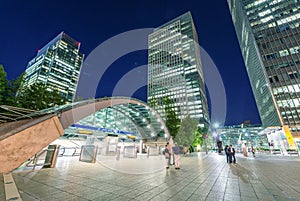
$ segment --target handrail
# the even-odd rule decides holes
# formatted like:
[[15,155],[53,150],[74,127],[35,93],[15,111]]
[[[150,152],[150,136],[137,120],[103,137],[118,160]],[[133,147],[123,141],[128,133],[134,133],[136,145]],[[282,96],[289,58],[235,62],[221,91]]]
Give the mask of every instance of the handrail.
[[63,156],[64,156],[66,149],[74,149],[74,152],[71,154],[66,156],[75,156],[76,152],[79,147],[64,147],[62,146],[58,149],[63,149],[63,153],[62,153],[58,155],[62,157]]
[[[55,149],[43,149],[42,151],[34,155],[33,159],[29,160],[29,162],[25,165],[28,167],[33,167],[33,171],[34,170],[36,166],[50,165],[45,163],[40,163],[38,164],[39,157],[45,153],[47,151],[52,151]],[[33,162],[33,165],[30,165],[31,162]]]

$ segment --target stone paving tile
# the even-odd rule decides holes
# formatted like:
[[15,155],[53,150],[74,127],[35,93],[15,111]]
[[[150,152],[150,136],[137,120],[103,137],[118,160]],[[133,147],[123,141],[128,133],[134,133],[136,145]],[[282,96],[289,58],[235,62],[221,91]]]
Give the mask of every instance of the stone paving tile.
[[201,196],[196,194],[192,194],[188,199],[188,201],[202,201],[206,200],[206,197],[205,196]]
[[235,194],[225,193],[224,198],[224,200],[236,201],[240,201],[241,199],[240,195]]
[[206,187],[199,187],[196,191],[195,190],[193,194],[204,196],[206,197],[209,193],[211,189]]
[[[226,200],[234,201],[235,200],[296,200],[300,200],[300,177],[298,171],[300,160],[293,161],[289,159],[289,166],[286,166],[287,161],[284,159],[276,160],[261,156],[251,160],[238,156],[238,164],[226,164],[225,157],[221,155],[210,153],[207,157],[198,159],[197,157],[181,157],[182,167],[180,171],[175,171],[172,166],[169,170],[162,169],[156,172],[138,175],[121,173],[107,168],[98,163],[92,164],[80,163],[61,169],[57,168],[49,169],[43,169],[38,171],[13,173],[13,177],[24,201],[37,199],[46,201],[51,200],[141,200]],[[4,187],[0,185],[0,199]]]
[[225,192],[227,194],[238,195],[239,197],[240,193],[239,188],[235,186],[227,186]]
[[217,192],[223,192],[223,194],[226,188],[226,185],[224,184],[215,184],[212,188],[211,190]]
[[190,193],[191,194],[195,191],[197,191],[195,190],[199,187],[191,186],[188,186],[184,187],[182,190],[181,188],[181,192],[186,193]]
[[241,200],[244,201],[259,201],[257,197],[253,197],[241,196]]
[[158,195],[149,200],[152,201],[163,201],[170,200],[170,197],[161,195]]
[[187,200],[191,195],[191,193],[185,192],[180,192],[176,194],[169,199],[171,200]]
[[257,196],[259,200],[263,200],[264,201],[264,200],[269,201],[275,201],[276,200],[274,196],[267,193],[266,194],[258,193],[257,192]]
[[109,193],[105,194],[103,194],[99,195],[94,198],[92,198],[89,200],[96,201],[104,201],[113,200],[117,198],[120,199],[120,196],[115,194]]
[[208,198],[210,198],[222,200],[224,197],[224,192],[216,191],[212,191],[208,194]]
[[245,197],[243,196],[248,197],[256,197],[256,193],[252,190],[254,189],[247,188],[249,189],[243,190],[240,191],[241,197]]
[[[20,194],[22,201],[37,201],[40,200],[36,198],[25,193],[20,193]],[[5,197],[2,199],[5,200]],[[2,200],[1,198],[0,200]]]
[[106,197],[107,195],[111,195],[111,193],[103,192],[104,191],[100,191],[96,192],[93,192],[88,194],[82,195],[80,196],[88,200],[94,200],[105,196]]
[[140,201],[149,200],[157,196],[157,194],[151,192],[147,192],[145,193],[144,193],[135,198],[135,199]]

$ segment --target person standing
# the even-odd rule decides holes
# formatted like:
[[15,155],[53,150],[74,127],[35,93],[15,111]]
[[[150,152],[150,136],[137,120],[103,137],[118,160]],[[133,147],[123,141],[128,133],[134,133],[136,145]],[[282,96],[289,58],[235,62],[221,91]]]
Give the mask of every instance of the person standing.
[[[167,147],[169,154],[168,165],[171,166],[172,165],[171,162],[172,152],[171,145],[168,141],[167,143]],[[174,162],[174,157],[173,160]]]
[[163,154],[164,154],[166,161],[166,169],[169,169],[170,161],[170,152],[168,148],[168,143],[165,147]]
[[233,163],[231,162],[236,163],[235,152],[235,150],[232,146],[231,144],[229,147],[229,162],[231,163]]
[[178,145],[177,142],[175,142],[175,146],[173,147],[172,148],[175,158],[175,169],[180,169],[180,161],[179,163],[180,157],[180,150]]
[[255,150],[253,146],[251,146],[251,151],[253,155],[254,158],[255,156]]
[[227,144],[224,149],[225,151],[227,164],[229,161],[229,147]]
[[243,155],[246,157],[248,157],[247,149],[246,144],[243,143],[242,146]]

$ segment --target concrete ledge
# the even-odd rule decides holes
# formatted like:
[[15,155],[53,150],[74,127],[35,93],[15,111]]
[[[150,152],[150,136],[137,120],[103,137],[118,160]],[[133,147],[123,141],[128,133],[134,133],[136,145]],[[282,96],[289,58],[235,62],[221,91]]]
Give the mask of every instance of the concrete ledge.
[[5,191],[6,201],[15,200],[20,201],[22,200],[13,178],[11,174],[9,173],[5,173],[4,175],[3,173],[4,183]]

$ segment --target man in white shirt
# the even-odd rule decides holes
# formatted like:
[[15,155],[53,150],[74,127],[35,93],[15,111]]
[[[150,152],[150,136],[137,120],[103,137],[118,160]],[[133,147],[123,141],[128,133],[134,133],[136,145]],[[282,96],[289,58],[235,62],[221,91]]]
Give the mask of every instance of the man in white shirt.
[[233,163],[236,163],[235,153],[235,149],[231,146],[233,145],[230,145],[229,150],[229,155],[230,163],[232,163],[232,159],[233,159]]

